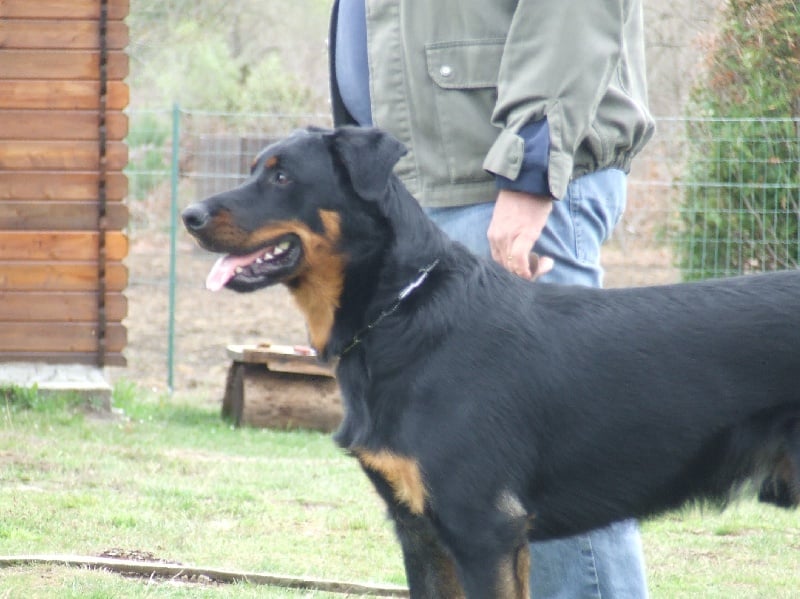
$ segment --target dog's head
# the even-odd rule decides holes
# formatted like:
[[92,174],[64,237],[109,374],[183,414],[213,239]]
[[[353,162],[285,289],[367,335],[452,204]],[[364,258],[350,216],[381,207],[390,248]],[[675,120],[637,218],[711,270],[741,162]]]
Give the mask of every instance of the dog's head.
[[263,150],[253,163],[250,175],[242,185],[189,206],[181,214],[186,228],[206,250],[222,254],[208,275],[206,286],[213,290],[228,288],[239,292],[252,291],[279,283],[288,285],[307,320],[312,343],[319,351],[325,347],[330,337],[336,312],[341,302],[346,276],[358,264],[381,252],[390,242],[392,234],[384,214],[384,199],[388,193],[394,165],[405,152],[403,145],[388,134],[376,129],[348,128],[328,130],[314,128],[299,131]]
[[[206,250],[227,255],[219,259],[207,278],[207,286],[214,291],[225,287],[238,291],[251,291],[278,283],[294,284],[315,263],[343,252],[340,241],[343,217],[357,218],[352,205],[354,195],[365,202],[378,201],[385,192],[394,165],[406,151],[396,139],[378,129],[344,128],[336,130],[310,129],[297,131],[285,139],[267,147],[254,160],[249,178],[240,186],[189,206],[183,211],[182,218],[187,229]],[[358,212],[370,212],[368,206]]]

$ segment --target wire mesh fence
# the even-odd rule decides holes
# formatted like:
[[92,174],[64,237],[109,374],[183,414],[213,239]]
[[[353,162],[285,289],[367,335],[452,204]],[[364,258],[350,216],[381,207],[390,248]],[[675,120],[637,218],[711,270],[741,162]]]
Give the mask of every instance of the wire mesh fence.
[[[171,217],[171,201],[175,209],[244,181],[257,150],[296,128],[308,125],[329,125],[328,115],[234,114],[173,111],[130,113],[130,163],[128,167],[131,251],[128,259],[130,308],[128,357],[130,377],[158,385],[175,375],[175,389],[187,389],[208,383],[219,388],[224,383],[225,344],[259,342],[304,343],[304,325],[285,293],[278,289],[249,296],[212,296],[202,288],[203,278],[214,257],[201,252]],[[656,136],[635,162],[629,180],[627,209],[604,253],[607,286],[650,285],[683,280],[799,267],[800,261],[800,119],[712,119],[658,118]],[[169,290],[175,290],[174,315],[170,315]],[[170,242],[176,248],[174,265],[170,268]],[[174,365],[166,360],[174,340]]]
[[629,199],[626,213],[605,256],[611,285],[649,284],[795,268],[800,262],[800,119],[729,119],[659,118],[656,136],[636,162],[629,178]]

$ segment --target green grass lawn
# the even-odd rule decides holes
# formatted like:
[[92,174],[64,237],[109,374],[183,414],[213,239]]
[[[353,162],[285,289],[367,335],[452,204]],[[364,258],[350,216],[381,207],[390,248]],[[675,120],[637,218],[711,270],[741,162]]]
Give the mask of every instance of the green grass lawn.
[[[401,558],[381,503],[354,461],[339,452],[328,436],[314,433],[235,429],[219,418],[219,407],[200,400],[158,398],[125,384],[116,387],[114,405],[123,413],[104,417],[81,409],[72,398],[41,400],[31,393],[0,394],[0,555],[37,554],[98,555],[109,550],[146,552],[159,559],[199,566],[374,583],[405,584]],[[721,514],[688,510],[643,524],[643,535],[652,597],[797,597],[800,584],[800,514],[744,502]],[[0,569],[0,599],[40,597],[333,597],[328,595],[246,585],[199,585],[181,581],[147,580],[67,567],[25,565]]]

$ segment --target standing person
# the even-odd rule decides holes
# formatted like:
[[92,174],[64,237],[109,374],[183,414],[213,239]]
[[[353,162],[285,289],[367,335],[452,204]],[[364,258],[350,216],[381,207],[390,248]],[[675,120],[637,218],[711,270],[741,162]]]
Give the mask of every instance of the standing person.
[[[410,149],[395,172],[444,231],[479,254],[489,255],[517,275],[542,281],[597,286],[602,284],[599,250],[621,216],[626,199],[626,174],[633,158],[653,134],[653,122],[647,110],[641,0],[577,0],[566,2],[537,0],[335,0],[331,25],[331,88],[334,125],[372,125],[387,129]],[[584,535],[531,545],[531,594],[537,598],[639,598],[647,595],[639,532],[635,521],[625,521]],[[531,267],[531,249],[544,258]]]

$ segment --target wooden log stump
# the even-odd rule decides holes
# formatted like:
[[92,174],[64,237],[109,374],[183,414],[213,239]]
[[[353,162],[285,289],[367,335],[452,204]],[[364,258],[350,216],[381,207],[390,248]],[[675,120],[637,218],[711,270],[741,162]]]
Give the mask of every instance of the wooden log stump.
[[288,346],[260,345],[256,346],[228,346],[228,354],[233,360],[228,372],[222,409],[222,414],[236,425],[280,429],[307,429],[331,432],[337,428],[342,419],[343,411],[339,389],[330,369],[319,364],[310,350]]

